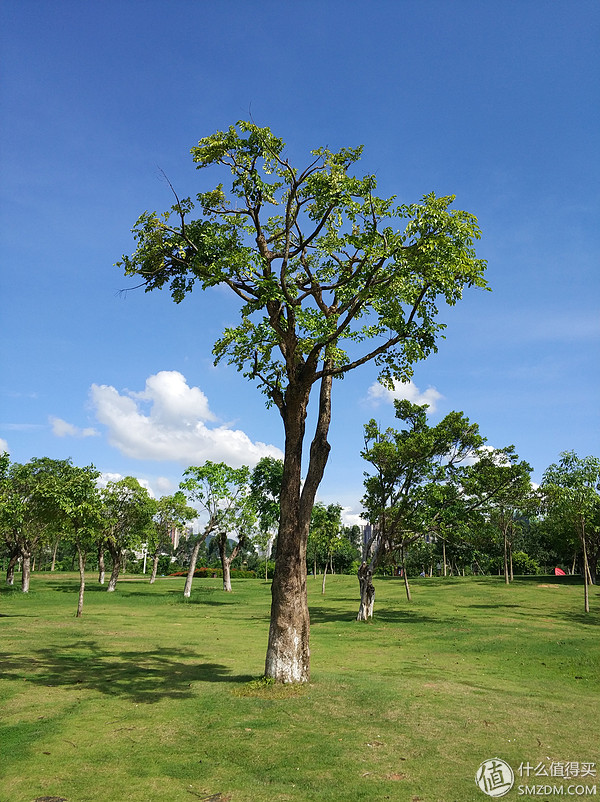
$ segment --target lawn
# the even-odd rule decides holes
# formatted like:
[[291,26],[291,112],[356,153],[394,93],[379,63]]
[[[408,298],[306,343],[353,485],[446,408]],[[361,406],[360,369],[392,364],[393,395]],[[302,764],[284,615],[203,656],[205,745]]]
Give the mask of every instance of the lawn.
[[[153,587],[141,580],[121,581],[112,595],[89,580],[83,618],[75,619],[78,579],[73,575],[34,574],[29,595],[5,588],[0,594],[1,653],[0,658],[0,802],[29,802],[45,796],[76,802],[191,802],[195,799],[236,802],[406,800],[410,802],[465,802],[488,799],[475,785],[475,773],[483,760],[500,757],[513,767],[595,762],[600,770],[600,588],[591,588],[591,614],[583,614],[583,587],[564,578],[522,578],[507,588],[499,578],[423,579],[412,582],[413,602],[407,603],[401,580],[376,580],[375,620],[367,624],[356,622],[358,582],[351,576],[328,577],[326,595],[321,595],[321,581],[310,579],[312,683],[302,687],[269,686],[257,681],[264,668],[270,602],[270,586],[261,580],[238,580],[231,595],[220,590],[220,580],[196,579],[190,601],[182,597],[184,579],[160,579]],[[519,777],[506,799],[518,798],[517,783],[529,782]],[[579,783],[600,785],[598,772]]]

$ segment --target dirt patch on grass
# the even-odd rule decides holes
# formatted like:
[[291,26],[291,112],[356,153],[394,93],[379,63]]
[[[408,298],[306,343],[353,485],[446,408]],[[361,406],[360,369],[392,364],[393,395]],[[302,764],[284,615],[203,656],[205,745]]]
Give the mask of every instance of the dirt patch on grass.
[[556,584],[543,583],[536,586],[539,588],[553,588],[555,589],[560,587],[560,585]]

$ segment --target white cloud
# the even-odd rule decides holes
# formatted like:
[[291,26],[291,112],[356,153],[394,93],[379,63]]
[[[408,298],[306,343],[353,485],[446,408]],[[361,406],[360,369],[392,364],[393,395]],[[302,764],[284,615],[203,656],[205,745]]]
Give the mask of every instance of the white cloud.
[[[102,489],[106,488],[110,482],[117,482],[125,478],[123,474],[112,472],[102,472],[97,481],[97,486]],[[149,480],[135,476],[135,477],[141,486],[146,489],[152,498],[156,498],[162,495],[166,495],[163,493],[157,493]],[[160,482],[160,478],[156,483]]]
[[344,507],[342,510],[341,517],[342,523],[346,526],[351,526],[355,525],[364,526],[367,522],[361,515],[357,513],[353,513],[351,507]]
[[435,411],[437,403],[444,396],[434,388],[430,386],[423,392],[411,381],[405,383],[399,382],[395,382],[393,390],[389,390],[377,382],[370,386],[368,390],[368,400],[375,404],[382,402],[392,403],[395,399],[404,399],[418,405],[428,404],[430,413]]
[[99,435],[98,431],[92,428],[86,428],[82,429],[74,425],[69,423],[58,417],[50,416],[49,420],[52,426],[52,431],[55,436],[60,437],[68,436],[82,438],[90,437]]
[[7,441],[2,438],[0,438],[0,454],[5,452],[10,453]]
[[[148,378],[144,391],[119,393],[113,386],[92,384],[90,394],[98,421],[108,427],[109,442],[127,456],[137,459],[176,461],[186,466],[203,464],[206,460],[223,461],[235,468],[245,464],[252,467],[264,456],[282,457],[282,452],[274,446],[259,442],[253,443],[244,431],[232,429],[225,425],[210,428],[204,423],[216,421],[216,417],[210,410],[206,396],[198,387],[189,387],[183,375],[176,371],[162,371]],[[146,414],[144,407],[148,402],[151,406]]]

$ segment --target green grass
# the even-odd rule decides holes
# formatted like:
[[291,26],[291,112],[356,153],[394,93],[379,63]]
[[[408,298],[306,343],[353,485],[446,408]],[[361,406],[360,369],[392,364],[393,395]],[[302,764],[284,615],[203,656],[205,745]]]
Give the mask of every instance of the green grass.
[[[114,595],[89,582],[83,619],[75,619],[77,577],[34,574],[29,596],[7,589],[0,594],[0,802],[31,802],[40,796],[57,796],[73,802],[183,802],[201,798],[236,802],[406,800],[410,802],[466,802],[487,799],[473,781],[482,760],[498,756],[513,765],[576,761],[600,763],[598,740],[600,673],[600,589],[591,588],[592,614],[584,615],[582,586],[549,578],[524,578],[507,587],[497,578],[414,580],[412,602],[408,604],[400,581],[378,579],[374,622],[356,623],[358,582],[352,577],[328,577],[326,596],[320,596],[320,580],[310,579],[312,682],[309,686],[287,688],[262,681],[270,602],[270,586],[259,580],[238,580],[231,595],[222,593],[220,580],[196,580],[190,601],[182,600],[183,579],[161,579],[153,587],[142,581],[121,581]],[[516,788],[505,799],[518,798]]]

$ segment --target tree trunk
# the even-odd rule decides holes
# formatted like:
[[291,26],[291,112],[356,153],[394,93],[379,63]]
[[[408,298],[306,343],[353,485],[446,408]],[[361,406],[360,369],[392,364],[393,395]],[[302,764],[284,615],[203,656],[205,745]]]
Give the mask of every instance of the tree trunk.
[[231,573],[230,569],[231,563],[231,559],[225,556],[222,559],[223,586],[223,590],[227,592],[232,592],[231,577]]
[[25,593],[29,592],[30,581],[31,565],[31,553],[27,551],[22,551],[22,592]]
[[104,544],[100,543],[98,547],[98,557],[99,575],[98,580],[99,584],[103,585],[105,581],[105,573],[104,550]]
[[54,544],[51,564],[50,571],[53,572],[55,571],[57,552],[60,539],[61,538],[57,538]]
[[85,579],[85,555],[79,546],[77,547],[79,562],[79,569],[80,581],[78,603],[76,617],[81,617],[82,615],[84,601]]
[[358,576],[360,591],[360,606],[356,621],[366,621],[373,616],[373,612],[375,595],[375,588],[372,581],[373,575],[373,567],[364,560],[358,570]]
[[443,561],[443,576],[446,577],[447,575],[447,571],[446,550],[446,542],[444,538],[442,539]]
[[157,574],[159,557],[159,552],[158,550],[153,554],[152,570],[150,579],[149,584],[154,584]]
[[107,589],[108,592],[114,592],[120,571],[123,555],[122,550],[111,547],[110,542],[109,543],[109,549],[113,562],[111,575]]
[[7,585],[12,586],[14,585],[15,568],[18,562],[20,554],[18,550],[12,552],[9,561],[7,569],[6,580]]
[[[408,580],[406,566],[405,550],[402,547],[401,552],[402,566],[402,570],[404,581],[405,588],[407,599],[410,603],[411,599],[411,595]],[[444,555],[444,567],[446,566],[445,559]]]
[[584,533],[582,538],[581,538],[583,550],[583,567],[584,589],[584,608],[586,613],[590,612],[589,603],[589,591],[588,578],[589,570],[588,566],[587,553],[585,533]]
[[321,379],[318,416],[315,435],[311,444],[309,464],[304,484],[301,490],[301,473],[302,451],[310,383],[300,386],[291,382],[286,389],[285,400],[280,407],[285,428],[285,453],[280,502],[280,520],[275,569],[272,585],[271,615],[268,645],[265,663],[265,676],[281,683],[309,682],[310,676],[310,654],[309,643],[310,627],[306,581],[306,550],[311,514],[317,489],[323,475],[330,448],[327,437],[331,416],[331,376]]
[[508,541],[506,529],[503,533],[504,547],[504,570],[505,584],[509,584],[510,580],[508,566]]
[[203,540],[198,539],[194,546],[191,556],[184,589],[184,597],[189,598],[191,594],[192,584],[198,556],[202,541]]
[[326,594],[325,593],[326,581],[326,579],[328,564],[326,560],[324,571],[323,573],[322,586],[322,595]]

